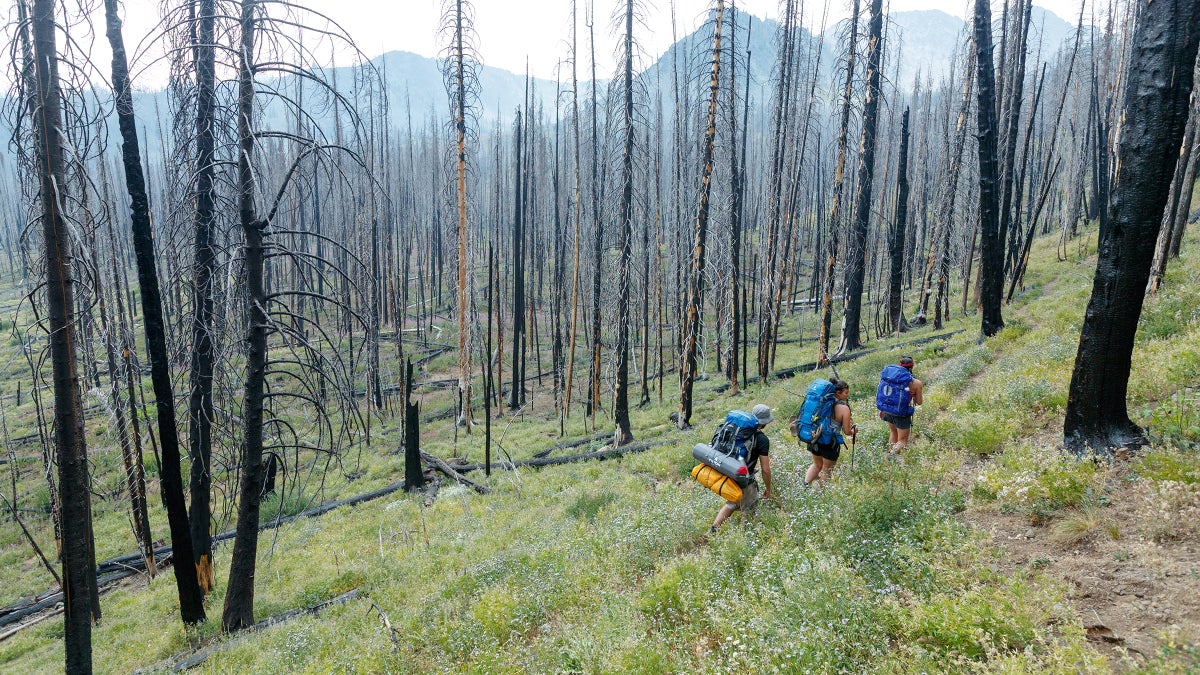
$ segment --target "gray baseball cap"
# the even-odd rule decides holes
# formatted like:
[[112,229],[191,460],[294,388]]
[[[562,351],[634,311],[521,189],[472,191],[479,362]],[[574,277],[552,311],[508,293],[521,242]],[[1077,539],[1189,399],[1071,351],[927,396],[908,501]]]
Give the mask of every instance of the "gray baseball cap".
[[752,413],[758,420],[759,425],[764,426],[772,422],[774,418],[770,408],[764,404],[757,404],[752,408]]

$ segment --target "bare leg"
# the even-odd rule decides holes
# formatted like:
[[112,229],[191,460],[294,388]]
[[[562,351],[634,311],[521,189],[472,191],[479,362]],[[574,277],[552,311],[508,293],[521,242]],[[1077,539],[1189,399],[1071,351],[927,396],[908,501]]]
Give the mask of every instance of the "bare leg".
[[719,511],[710,529],[714,531],[732,514],[736,507],[728,503],[726,503]]
[[831,472],[836,462],[822,457],[822,466],[818,476],[819,486],[823,488],[829,480]]
[[812,455],[812,463],[806,473],[804,481],[806,485],[810,484],[817,479],[822,467],[822,459],[816,455]]

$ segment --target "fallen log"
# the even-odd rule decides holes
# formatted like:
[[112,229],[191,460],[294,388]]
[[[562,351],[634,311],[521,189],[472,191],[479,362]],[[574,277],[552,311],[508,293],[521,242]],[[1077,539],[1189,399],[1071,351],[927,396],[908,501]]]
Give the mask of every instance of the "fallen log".
[[605,432],[589,437],[559,444],[533,454],[533,458],[543,458],[549,456],[553,451],[563,449],[568,449],[592,443],[599,440],[612,437],[612,432]]
[[[550,458],[540,458],[513,462],[507,461],[492,462],[493,468],[512,470],[525,467],[540,467],[558,465],[595,459],[602,460],[620,457],[626,454],[641,452],[666,443],[666,440],[652,443],[634,443],[624,446],[574,455]],[[458,472],[465,473],[483,468],[484,464],[468,464],[456,467]]]
[[[777,370],[772,374],[779,379],[788,379],[796,376],[801,373],[813,371],[819,369],[820,364],[816,362],[811,362],[787,368]],[[962,332],[962,329],[936,335],[932,335],[901,343],[887,346],[886,349],[924,344],[936,340],[947,339]],[[828,362],[834,365],[856,359],[879,351],[885,347],[859,350],[847,354],[831,357]],[[723,384],[714,389],[718,393],[722,393],[730,388],[728,384]],[[745,384],[749,384],[761,380],[757,375],[748,379]]]
[[439,458],[425,451],[420,451],[420,455],[422,460],[432,465],[448,477],[475,490],[478,494],[488,494],[490,489],[468,479],[445,462]]
[[[301,518],[318,516],[340,507],[353,505],[379,498],[403,489],[405,484],[401,481],[380,489],[353,497],[324,504],[290,516],[274,519],[260,525],[260,531],[273,529]],[[145,571],[145,562],[140,553],[132,553],[101,562],[96,566],[102,593],[111,588],[113,582]],[[16,623],[25,617],[46,609],[61,601],[62,593],[53,588],[35,597],[24,599],[0,610],[0,628]],[[157,565],[161,568],[171,556],[172,545],[157,546],[154,552]],[[214,543],[233,539],[237,530],[228,530],[215,535],[212,539]]]
[[[251,634],[300,616],[315,615],[327,608],[348,602],[359,596],[359,589],[356,588],[331,599],[307,608],[296,608],[262,620],[235,633],[228,639],[212,645],[180,659],[170,666],[171,670],[175,672],[181,672],[199,665],[214,653],[230,645],[245,639]],[[143,672],[139,670],[133,672],[138,673]]]

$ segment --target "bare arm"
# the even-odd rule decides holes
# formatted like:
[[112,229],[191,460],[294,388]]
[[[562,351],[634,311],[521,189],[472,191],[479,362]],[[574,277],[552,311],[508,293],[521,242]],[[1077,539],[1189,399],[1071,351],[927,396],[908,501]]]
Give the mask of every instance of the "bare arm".
[[923,385],[920,380],[914,379],[909,385],[909,389],[914,405],[920,405],[923,403]]
[[835,420],[841,423],[844,436],[848,435],[852,437],[856,436],[857,430],[852,421],[852,413],[850,407],[844,404],[837,404],[835,408]]
[[771,495],[771,464],[769,456],[764,455],[759,458],[759,462],[761,466],[764,486],[763,498],[769,498]]

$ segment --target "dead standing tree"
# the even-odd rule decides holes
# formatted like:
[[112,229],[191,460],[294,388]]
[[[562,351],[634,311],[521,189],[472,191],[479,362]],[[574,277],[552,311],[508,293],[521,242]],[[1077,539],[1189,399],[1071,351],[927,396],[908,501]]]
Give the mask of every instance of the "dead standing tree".
[[997,129],[995,105],[995,74],[993,65],[991,11],[987,0],[976,0],[974,18],[974,33],[976,52],[977,107],[979,214],[979,229],[981,233],[981,302],[982,306],[981,337],[993,337],[1004,327],[1001,310],[1003,287],[1004,249],[999,230],[998,193]]
[[1098,244],[1099,252],[1092,292],[1084,318],[1076,361],[1069,389],[1063,432],[1067,445],[1080,453],[1089,447],[1100,450],[1145,443],[1144,431],[1129,419],[1126,399],[1135,337],[1155,247],[1187,119],[1200,34],[1200,4],[1192,0],[1169,0],[1137,4],[1122,110],[1115,178],[1110,195],[1109,216],[1101,225]]
[[[317,59],[290,33],[314,17],[330,24],[322,33],[353,47],[340,28],[320,15],[273,17],[268,12],[275,7],[257,0],[242,0],[239,26],[237,108],[237,196],[242,238],[242,313],[246,321],[244,393],[240,415],[244,428],[241,447],[237,522],[222,620],[223,630],[234,631],[252,625],[260,507],[266,491],[266,456],[293,451],[292,467],[326,465],[315,457],[333,456],[356,440],[365,426],[355,394],[355,364],[366,361],[356,350],[370,349],[369,340],[330,333],[317,319],[326,305],[350,318],[350,327],[369,335],[375,319],[362,316],[354,307],[370,307],[370,291],[360,291],[354,279],[368,276],[363,258],[327,237],[284,227],[281,208],[289,205],[285,198],[302,199],[290,186],[307,159],[336,153],[351,158],[349,165],[338,162],[324,179],[342,181],[355,188],[376,185],[363,155],[343,145],[300,138],[289,132],[258,128],[255,107],[257,91],[256,75],[297,76],[319,84],[332,101],[333,114],[349,117],[351,133],[343,135],[338,120],[338,138],[361,139],[363,124],[352,105],[338,92],[324,83],[317,71],[293,63],[312,63]],[[317,261],[308,251],[288,249],[287,242],[317,236],[346,260],[359,262],[353,270],[319,261],[326,272],[336,277],[330,288],[336,299],[282,284],[305,275],[293,275],[285,266],[303,266],[310,275]],[[262,139],[284,139],[301,148],[282,170],[256,158],[256,149]],[[260,209],[257,192],[266,181],[279,181],[272,200]],[[312,316],[299,316],[295,310],[297,298],[306,297]],[[377,197],[373,189],[358,197],[360,208],[369,208]],[[372,226],[368,213],[349,214],[348,222]],[[343,232],[342,241],[353,241],[366,233],[351,230]],[[353,345],[347,357],[339,346],[343,336]],[[307,324],[315,337],[296,329]],[[354,169],[367,175],[362,180],[350,173]],[[279,96],[280,103],[293,106],[290,99]],[[292,49],[294,54],[272,53]],[[304,11],[289,5],[289,12]],[[273,273],[266,274],[268,261]]]
[[784,279],[780,263],[782,222],[785,217],[785,200],[787,188],[785,182],[787,153],[790,147],[790,132],[792,128],[788,104],[793,94],[795,45],[799,28],[795,0],[786,0],[784,7],[784,19],[781,26],[780,63],[772,117],[771,165],[765,258],[763,262],[764,279],[758,316],[759,336],[757,359],[758,376],[765,380],[770,374],[773,347],[778,337],[779,311],[778,300]]
[[[67,179],[63,132],[64,128],[60,83],[55,0],[34,0],[29,25],[32,35],[32,78],[19,82],[34,89],[23,94],[29,104],[27,124],[31,127],[36,145],[31,176],[36,176],[45,271],[44,299],[54,386],[54,434],[62,518],[61,577],[63,582],[65,671],[69,673],[91,673],[91,623],[99,617],[94,610],[95,577],[89,478],[78,370],[74,261],[65,190]],[[27,30],[23,16],[18,30]]]
[[[170,388],[162,331],[161,303],[153,260],[149,207],[132,102],[132,89],[116,0],[105,0],[106,31],[112,52],[112,80],[118,124],[122,138],[122,160],[131,207],[131,220],[140,276],[142,272],[142,247],[149,247],[149,279],[138,278],[142,292],[144,321],[149,336],[152,320],[163,353],[151,355],[152,375],[155,384],[165,374],[167,392]],[[146,507],[145,485],[140,442],[135,451],[128,447],[124,423],[120,427],[125,454],[131,500],[134,504],[133,519],[147,569],[152,577],[157,573]],[[202,620],[204,616],[202,598],[189,587],[185,587],[180,595],[181,616],[187,623]],[[160,421],[160,436],[164,435],[161,426],[169,424],[175,463],[174,477],[179,480],[177,432],[174,428],[174,407],[172,399],[166,406],[159,405],[159,417],[169,416],[169,421]],[[115,349],[114,340],[109,340],[109,367],[114,380],[114,394],[117,394]],[[112,245],[111,264],[113,281],[117,282],[117,247],[114,235]],[[175,542],[172,535],[173,546],[184,554],[189,551],[190,542]],[[124,324],[124,310],[118,282],[116,295],[119,312]],[[161,356],[163,373],[154,373],[155,356]],[[125,365],[127,379],[132,380],[131,364],[126,357]],[[137,416],[132,419],[136,438],[138,427]],[[134,406],[133,392],[130,386],[129,406]],[[125,343],[125,355],[133,351]],[[185,583],[189,583],[185,564]],[[161,493],[165,496],[168,491],[164,488]],[[153,308],[144,306],[153,302]]]
[[853,89],[859,8],[859,0],[852,0],[851,15],[849,21],[844,85],[842,93],[841,112],[837,144],[837,155],[831,208],[828,222],[824,268],[821,278],[822,285],[820,319],[818,342],[818,364],[825,365],[828,361],[828,349],[831,330],[833,308],[832,304],[839,242],[836,233],[840,224],[842,202],[846,180],[845,172]]
[[619,52],[621,68],[622,130],[621,188],[619,209],[620,227],[618,266],[617,320],[618,324],[616,354],[617,359],[614,408],[615,431],[613,440],[615,446],[627,445],[633,438],[629,415],[628,393],[631,320],[630,299],[630,264],[632,255],[634,191],[633,157],[635,148],[634,109],[634,82],[633,71],[635,43],[633,36],[635,0],[626,0],[624,10],[625,31]]
[[[1194,89],[1192,96],[1191,110],[1172,185],[1170,198],[1156,245],[1147,292],[1155,293],[1161,285],[1169,259],[1178,257],[1183,235],[1186,229],[1188,216],[1191,210],[1191,200],[1197,172],[1200,168],[1200,97]],[[1200,60],[1198,58],[1193,80],[1200,78]]]
[[216,348],[214,342],[214,280],[216,269],[215,131],[216,99],[215,38],[215,0],[200,0],[196,7],[197,14],[192,51],[195,75],[195,150],[196,154],[193,201],[195,208],[193,224],[194,243],[188,424],[191,461],[189,486],[191,501],[189,515],[194,559],[199,585],[206,595],[213,587],[211,508],[212,430],[215,410],[213,396]]
[[468,158],[468,143],[473,137],[472,127],[468,123],[476,86],[476,61],[473,57],[472,37],[473,33],[470,4],[462,0],[448,0],[443,12],[441,32],[451,38],[441,66],[449,100],[454,139],[455,200],[457,217],[457,298],[459,353],[459,387],[460,409],[457,424],[470,432],[471,422],[471,338],[470,302],[468,197],[467,190]]
[[908,329],[903,315],[902,288],[903,258],[905,249],[907,215],[909,190],[908,171],[909,139],[909,125],[910,111],[907,107],[902,115],[901,130],[901,141],[897,173],[897,191],[895,213],[888,244],[890,267],[888,306],[889,330],[898,333]]
[[714,153],[719,95],[721,42],[724,12],[724,0],[716,0],[709,92],[703,140],[699,197],[694,232],[694,240],[690,274],[688,275],[687,298],[684,333],[684,348],[681,361],[680,390],[680,404],[677,423],[680,429],[689,428],[692,411],[692,392],[697,366],[697,346],[700,339],[701,319],[703,308],[703,286],[712,174],[714,165]]
[[876,143],[881,93],[881,74],[883,9],[881,0],[871,0],[868,28],[867,61],[867,84],[861,133],[854,220],[849,235],[847,246],[847,268],[845,282],[845,296],[841,341],[838,354],[861,348],[861,314],[865,275],[867,237],[871,211]]

